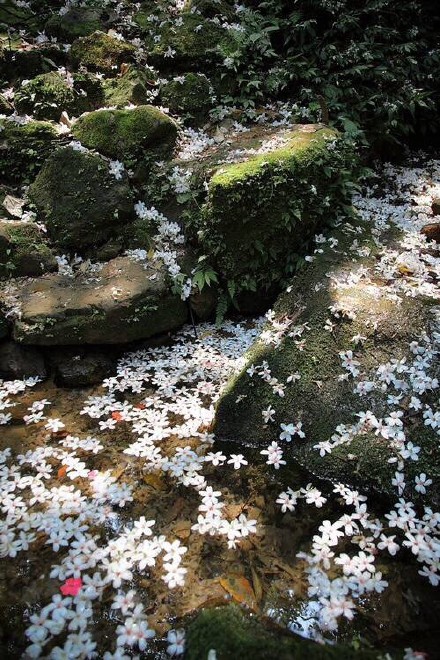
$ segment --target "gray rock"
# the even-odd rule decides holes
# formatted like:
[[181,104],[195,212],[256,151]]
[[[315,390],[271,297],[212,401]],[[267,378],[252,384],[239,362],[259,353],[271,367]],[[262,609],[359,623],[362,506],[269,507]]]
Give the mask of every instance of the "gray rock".
[[165,267],[160,263],[151,261],[144,263],[136,262],[128,257],[119,257],[105,264],[99,273],[82,272],[75,278],[57,274],[49,275],[34,281],[16,283],[16,294],[22,317],[14,321],[13,335],[16,340],[26,344],[49,345],[115,344],[134,341],[172,330],[183,324],[187,317],[187,306],[179,297],[170,293],[168,277]]

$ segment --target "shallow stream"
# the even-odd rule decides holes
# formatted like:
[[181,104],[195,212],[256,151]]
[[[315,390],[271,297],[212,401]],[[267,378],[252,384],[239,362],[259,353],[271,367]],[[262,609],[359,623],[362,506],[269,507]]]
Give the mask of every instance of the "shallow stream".
[[231,373],[243,364],[242,356],[260,330],[262,321],[225,324],[221,330],[209,325],[201,326],[196,340],[191,328],[185,328],[170,345],[128,354],[119,361],[117,375],[94,388],[63,390],[50,383],[3,383],[1,402],[10,422],[2,428],[0,443],[3,525],[0,587],[2,658],[35,657],[121,657],[115,649],[125,647],[125,657],[165,658],[182,647],[170,648],[169,629],[184,629],[188,620],[202,608],[232,600],[303,635],[387,649],[411,646],[437,657],[440,635],[437,626],[440,604],[436,590],[420,577],[410,552],[378,561],[377,567],[390,584],[382,593],[360,599],[354,619],[341,624],[338,632],[321,633],[316,626],[317,598],[308,597],[308,562],[296,554],[309,551],[311,540],[323,521],[339,518],[348,508],[327,484],[317,484],[326,501],[318,506],[301,501],[295,512],[282,512],[277,499],[282,489],[305,487],[312,478],[295,468],[268,466],[258,450],[229,443],[215,443],[210,432],[214,403]]

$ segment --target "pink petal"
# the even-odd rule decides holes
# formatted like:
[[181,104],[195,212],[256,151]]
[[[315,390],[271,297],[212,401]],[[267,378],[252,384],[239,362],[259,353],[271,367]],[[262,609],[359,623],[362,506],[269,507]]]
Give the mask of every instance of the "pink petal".
[[80,590],[83,584],[81,578],[69,578],[60,588],[61,593],[66,596],[69,595],[76,596]]

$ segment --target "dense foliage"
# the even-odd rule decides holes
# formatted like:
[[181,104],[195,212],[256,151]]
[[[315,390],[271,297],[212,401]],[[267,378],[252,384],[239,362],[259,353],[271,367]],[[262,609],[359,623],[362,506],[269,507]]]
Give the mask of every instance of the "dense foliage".
[[227,65],[237,73],[237,93],[229,101],[247,106],[272,98],[294,99],[305,115],[311,118],[321,118],[353,133],[360,132],[376,144],[400,141],[416,131],[422,135],[437,132],[439,124],[438,110],[440,101],[440,8],[436,0],[267,0],[263,2],[252,2],[253,8],[244,10],[241,19],[248,29],[242,33],[239,49],[228,55]]

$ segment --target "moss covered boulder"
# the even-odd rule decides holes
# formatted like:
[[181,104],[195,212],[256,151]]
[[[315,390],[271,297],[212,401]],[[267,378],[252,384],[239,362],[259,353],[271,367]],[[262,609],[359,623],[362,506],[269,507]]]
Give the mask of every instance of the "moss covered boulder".
[[84,145],[114,159],[122,160],[141,154],[147,150],[162,154],[169,153],[173,148],[177,134],[177,124],[154,106],[140,106],[132,109],[109,110],[95,111],[80,118],[73,127],[73,134]]
[[50,236],[54,243],[64,250],[83,253],[95,249],[110,239],[122,234],[133,217],[133,197],[126,178],[118,180],[110,173],[108,163],[99,156],[82,152],[69,147],[65,147],[56,151],[46,162],[38,176],[29,189],[29,198],[36,208],[41,219],[45,222]]
[[375,660],[378,654],[367,650],[356,650],[351,647],[322,645],[303,639],[268,621],[265,626],[254,616],[247,614],[237,606],[230,605],[201,611],[187,629],[185,659],[190,660],[206,660],[210,651],[215,651],[216,660],[229,660],[233,659],[248,660],[321,660],[333,659],[338,660],[368,659]]
[[213,90],[209,80],[204,74],[198,73],[188,73],[177,77],[163,84],[160,94],[163,105],[167,107],[175,114],[183,115],[185,119],[192,121],[197,124],[202,123],[207,120],[209,111],[213,106]]
[[77,38],[87,36],[103,28],[105,20],[108,17],[103,10],[97,7],[78,7],[72,6],[65,13],[52,15],[46,23],[45,27],[45,31],[47,35],[56,37],[58,39],[65,42],[71,42]]
[[105,344],[124,343],[145,338],[175,329],[184,323],[187,317],[187,306],[179,297],[170,293],[167,271],[160,261],[137,262],[127,257],[119,257],[109,262],[91,278],[86,272],[75,278],[57,274],[48,276],[37,282],[25,283],[18,288],[16,294],[22,317],[15,321],[13,331],[14,340],[27,344],[50,345]]
[[31,121],[25,124],[18,124],[11,120],[0,120],[0,177],[4,182],[13,183],[28,183],[36,176],[45,160],[57,147],[58,134],[54,126],[48,122],[36,121]]
[[[155,28],[151,30],[152,23],[148,21],[148,13],[145,17],[137,16],[137,21],[145,27],[145,44],[148,54],[149,63],[161,70],[174,70],[187,71],[210,67],[223,60],[223,52],[236,49],[236,39],[233,32],[224,28],[217,23],[190,12],[181,12],[179,16],[179,25],[169,21],[164,21],[159,25],[158,35]],[[156,37],[160,35],[160,41]]]
[[62,112],[66,111],[70,114],[78,115],[99,106],[104,100],[101,82],[97,79],[87,74],[78,74],[68,80],[55,71],[36,76],[25,84],[17,93],[14,100],[18,112],[22,114],[31,114],[38,119],[50,119],[59,121]]
[[17,47],[9,49],[2,49],[0,43],[0,79],[11,81],[23,78],[27,79],[47,71],[49,67],[44,60],[42,53],[38,50],[18,50]]
[[105,73],[113,73],[119,68],[122,63],[131,61],[136,50],[133,45],[100,31],[98,31],[88,36],[78,38],[72,43],[71,52],[71,57],[74,64],[78,66],[83,66],[92,71],[97,71]]
[[4,95],[0,94],[0,114],[7,115],[9,115],[13,113],[13,107],[11,104]]
[[16,221],[0,221],[0,276],[4,277],[13,276],[38,276],[45,272],[57,270],[57,262],[40,229],[35,224]]
[[215,269],[225,279],[229,281],[231,291],[268,289],[293,273],[311,238],[315,232],[336,219],[349,200],[349,167],[353,157],[333,130],[319,125],[298,126],[290,130],[278,130],[256,129],[226,142],[226,146],[214,148],[189,166],[197,185],[197,179],[207,187],[207,196],[188,222],[188,232],[194,232],[205,253],[209,254]]
[[[437,434],[425,424],[422,414],[410,409],[410,386],[394,404],[387,398],[400,392],[385,387],[387,371],[399,370],[397,376],[407,382],[411,377],[411,369],[417,371],[410,345],[431,328],[434,299],[392,295],[386,287],[387,279],[375,276],[374,268],[378,252],[369,229],[358,224],[356,230],[350,223],[334,234],[337,250],[328,243],[320,248],[324,251],[294,279],[288,291],[281,295],[274,308],[273,322],[249,353],[247,363],[241,373],[231,381],[218,405],[214,430],[217,437],[262,446],[279,439],[280,425],[302,423],[303,437],[293,436],[291,442],[282,443],[285,455],[319,477],[359,487],[365,491],[397,498],[397,489],[391,484],[396,469],[397,449],[379,422],[362,422],[362,412],[370,411],[385,426],[392,423],[397,410],[406,440],[421,448],[418,459],[405,462],[405,497],[417,501],[422,497],[415,490],[415,476],[425,472],[433,481],[427,496],[429,504],[437,506],[440,499],[440,453]],[[423,403],[433,405],[436,397],[435,384],[431,390],[429,380],[426,392],[419,396]],[[435,361],[426,371],[429,378],[439,378],[440,365]],[[273,421],[264,424],[262,410],[274,409]],[[345,367],[351,363],[358,372],[353,378]],[[356,256],[360,248],[371,255],[360,260]],[[282,397],[276,390],[277,382],[282,388]],[[267,379],[261,376],[261,364]]]
[[118,77],[109,79],[103,81],[105,100],[105,105],[112,107],[123,107],[130,104],[137,105],[146,105],[150,99],[151,90],[155,87],[155,77],[153,71],[149,72],[130,65],[127,70]]
[[0,32],[2,27],[17,29],[24,29],[31,32],[35,32],[40,27],[41,27],[39,18],[31,8],[25,5],[20,6],[12,0],[3,0],[0,4]]

